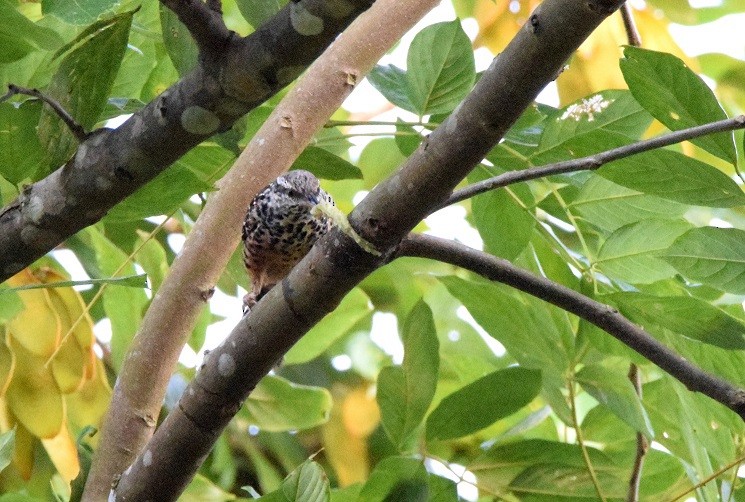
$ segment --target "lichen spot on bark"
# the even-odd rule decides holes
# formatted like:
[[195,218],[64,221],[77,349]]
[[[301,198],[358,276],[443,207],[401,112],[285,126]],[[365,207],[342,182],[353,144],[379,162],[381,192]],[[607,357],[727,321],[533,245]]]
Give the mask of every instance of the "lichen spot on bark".
[[188,107],[184,110],[181,116],[181,126],[188,132],[197,135],[210,135],[217,131],[220,125],[220,120],[214,113],[197,105]]
[[224,353],[219,356],[217,369],[219,374],[223,377],[229,377],[234,373],[236,365],[235,361],[232,356],[226,353]]
[[150,450],[146,450],[143,455],[142,460],[142,462],[145,467],[148,467],[152,464],[153,458],[152,452]]
[[324,24],[323,19],[309,12],[302,3],[292,3],[291,5],[290,18],[292,26],[298,33],[304,36],[312,36],[320,34],[324,28]]

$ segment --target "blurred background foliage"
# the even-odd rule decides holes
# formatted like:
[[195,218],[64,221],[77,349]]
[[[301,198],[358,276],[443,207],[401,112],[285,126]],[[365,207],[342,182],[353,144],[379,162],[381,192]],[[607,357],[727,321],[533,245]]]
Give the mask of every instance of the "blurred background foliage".
[[[641,500],[672,500],[680,494],[700,500],[745,500],[745,489],[738,471],[745,454],[745,427],[733,413],[686,388],[597,328],[536,299],[443,264],[406,257],[375,272],[288,353],[282,366],[261,382],[219,442],[182,500],[231,500],[265,493],[268,500],[286,500],[299,483],[335,500],[585,500],[625,498],[639,433],[653,442],[642,471]],[[461,240],[615,307],[686,358],[735,384],[745,386],[745,254],[745,197],[736,170],[742,165],[743,133],[718,135],[616,162],[597,171],[551,177],[482,195],[430,217],[417,228]],[[199,145],[146,186],[31,267],[0,286],[0,489],[2,501],[78,498],[100,422],[131,338],[214,185],[281,98],[282,92],[238,122],[233,129]],[[726,33],[741,54],[686,54],[671,33],[670,25],[694,27],[744,14],[743,2],[723,0],[693,8],[686,0],[652,0],[633,4],[643,49],[629,48],[620,15],[613,15],[584,43],[541,103],[531,107],[467,181],[475,182],[500,173],[587,155],[665,132],[745,113],[745,37],[741,30]],[[447,0],[368,79],[294,164],[317,173],[344,213],[416,149],[420,141],[452,111],[472,87],[487,60],[502,51],[539,1]],[[88,2],[0,0],[0,83],[36,87],[63,104],[86,128],[112,125],[142,107],[193,67],[198,52],[175,15],[155,2],[100,0]],[[6,205],[27,185],[48,175],[71,156],[77,143],[59,120],[36,100],[18,97],[0,104],[0,197]],[[249,283],[237,252],[217,285],[218,291],[199,319],[164,403],[164,413],[174,406],[205,349],[218,343],[240,316],[240,301]],[[223,6],[228,27],[245,36],[286,2],[275,0],[224,0]],[[639,397],[627,377],[630,362],[638,364],[644,391]]]

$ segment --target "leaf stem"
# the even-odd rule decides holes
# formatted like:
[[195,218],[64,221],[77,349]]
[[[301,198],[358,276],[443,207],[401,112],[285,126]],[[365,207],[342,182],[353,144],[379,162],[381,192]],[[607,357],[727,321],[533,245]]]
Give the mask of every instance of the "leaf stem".
[[570,406],[574,427],[576,434],[576,438],[581,450],[583,458],[598,496],[602,502],[606,502],[606,498],[601,487],[587,450],[584,440],[579,421],[577,412],[576,399],[574,388],[575,385],[573,373],[568,380],[567,384],[569,395]]

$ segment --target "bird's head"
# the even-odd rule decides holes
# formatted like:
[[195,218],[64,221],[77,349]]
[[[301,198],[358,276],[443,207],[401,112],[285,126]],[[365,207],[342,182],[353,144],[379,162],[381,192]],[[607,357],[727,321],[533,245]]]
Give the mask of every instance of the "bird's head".
[[276,189],[277,193],[291,199],[294,204],[315,206],[323,199],[319,181],[312,173],[302,170],[293,170],[277,178],[276,182]]

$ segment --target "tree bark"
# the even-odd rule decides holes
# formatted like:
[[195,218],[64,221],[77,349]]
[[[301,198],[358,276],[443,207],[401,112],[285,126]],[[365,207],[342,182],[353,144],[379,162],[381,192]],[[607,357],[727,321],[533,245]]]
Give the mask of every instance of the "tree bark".
[[[214,50],[225,53],[216,61],[204,63],[116,130],[105,130],[94,135],[97,146],[91,150],[88,140],[82,144],[75,158],[67,166],[31,187],[17,207],[0,216],[0,233],[0,250],[9,250],[0,259],[23,266],[37,256],[26,259],[29,249],[11,235],[14,230],[22,235],[30,228],[42,234],[58,221],[70,228],[70,232],[56,233],[53,244],[99,218],[112,206],[215,131],[205,131],[195,134],[184,129],[183,115],[196,107],[221,117],[218,130],[224,130],[239,117],[269,97],[294,78],[361,12],[371,4],[373,0],[357,0],[347,3],[330,0],[304,0],[290,4],[253,34],[243,39],[232,36],[228,47],[208,50],[210,29],[197,36],[203,55]],[[108,496],[114,476],[122,472],[152,434],[168,381],[185,341],[227,259],[215,262],[213,253],[230,255],[238,238],[241,223],[213,212],[213,217],[201,225],[215,227],[225,235],[210,241],[206,251],[195,249],[202,267],[213,267],[211,274],[190,268],[179,274],[176,266],[153,300],[150,310],[122,368],[102,432],[102,439],[86,485],[84,500],[102,500]],[[74,197],[97,214],[84,222],[71,206],[62,203],[53,215],[48,214],[49,203],[43,194],[47,192],[64,200]],[[318,34],[301,33],[292,26],[298,8],[317,14],[324,29]],[[172,2],[180,16],[187,20],[193,34],[201,25],[188,16],[190,8],[197,9],[206,20],[215,18],[202,2]],[[261,165],[252,176],[259,184],[276,175],[272,165]],[[28,221],[29,202],[38,196],[42,209],[37,223]],[[117,176],[127,178],[110,184],[105,193],[97,189],[95,179],[114,180]],[[229,177],[217,194],[231,191]],[[182,254],[189,255],[192,247],[186,245]],[[114,161],[112,157],[124,157],[126,161]],[[37,251],[42,254],[48,249],[40,247]],[[242,196],[251,200],[250,191]]]
[[355,209],[348,219],[359,235],[385,253],[381,258],[363,251],[349,236],[336,229],[323,238],[281,284],[271,290],[236,327],[226,340],[211,353],[173,411],[153,436],[144,450],[122,476],[114,492],[118,500],[174,500],[193,475],[221,432],[259,380],[305,332],[338,304],[346,293],[377,267],[382,266],[395,247],[421,219],[445,200],[454,188],[499,140],[546,84],[553,80],[571,54],[596,27],[623,2],[619,0],[580,2],[572,0],[546,0],[535,11],[528,22],[482,76],[472,92],[439,128],[431,134],[397,172],[377,186]]
[[[149,181],[196,145],[214,134],[229,129],[237,119],[273,95],[299,75],[359,13],[369,7],[373,0],[301,0],[292,2],[252,34],[244,38],[212,26],[198,36],[202,51],[198,66],[116,129],[99,129],[81,143],[75,155],[62,167],[43,179],[25,188],[19,197],[0,211],[0,283],[29,265],[79,230],[100,220],[109,209]],[[297,23],[298,18],[315,20],[310,27]],[[172,2],[181,7],[192,2]],[[221,34],[210,44],[206,40]]]

